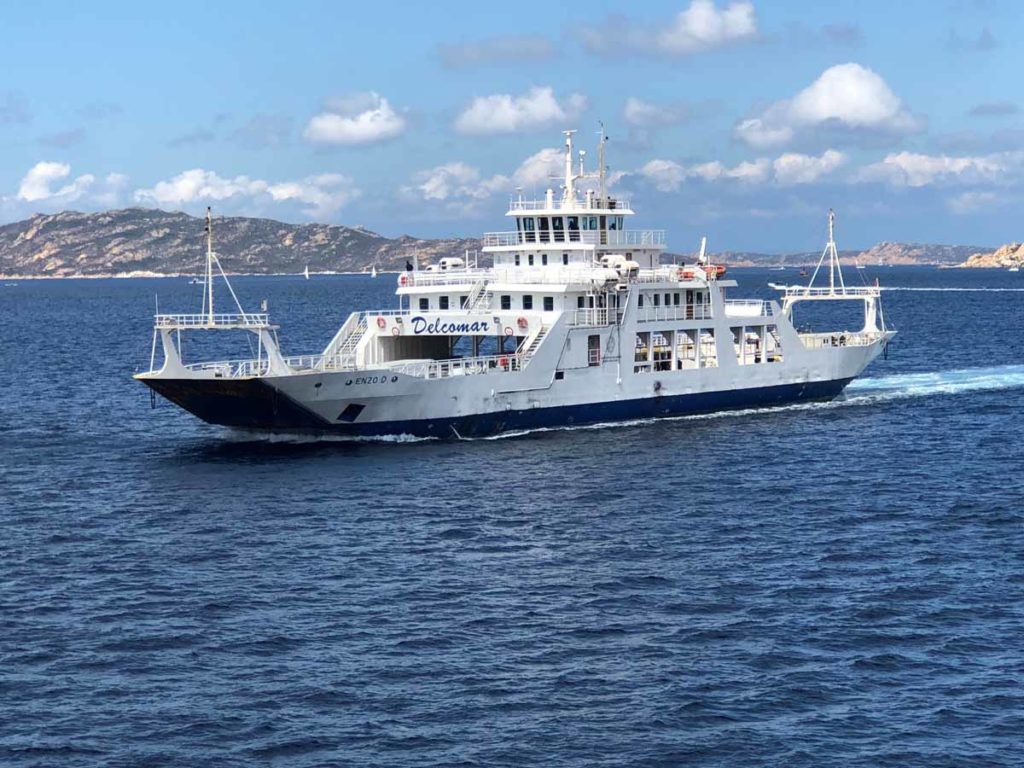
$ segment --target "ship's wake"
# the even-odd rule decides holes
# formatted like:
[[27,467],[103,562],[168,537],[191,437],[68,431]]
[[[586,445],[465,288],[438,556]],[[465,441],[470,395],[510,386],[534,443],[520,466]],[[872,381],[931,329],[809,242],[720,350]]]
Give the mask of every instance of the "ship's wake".
[[801,403],[668,417],[656,419],[648,418],[625,421],[533,429],[504,433],[480,439],[493,440],[551,431],[567,431],[601,429],[648,424],[658,421],[693,421],[745,417],[768,414],[854,407],[912,398],[946,395],[956,395],[973,392],[1024,388],[1024,365],[999,366],[862,378],[851,383],[840,397],[832,401]]

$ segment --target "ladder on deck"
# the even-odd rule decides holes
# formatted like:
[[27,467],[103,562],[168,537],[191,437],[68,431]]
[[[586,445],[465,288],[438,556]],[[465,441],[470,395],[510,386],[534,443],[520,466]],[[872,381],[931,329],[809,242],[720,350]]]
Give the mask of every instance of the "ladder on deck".
[[330,356],[326,366],[330,368],[339,368],[354,367],[356,349],[367,329],[367,324],[365,316],[361,316],[353,329],[344,337]]
[[520,356],[525,366],[536,352],[546,335],[548,330],[546,326],[541,326],[539,331],[526,348],[521,351]]
[[492,294],[487,288],[486,282],[482,280],[475,285],[468,298],[466,304],[466,310],[471,312],[489,309],[491,301]]

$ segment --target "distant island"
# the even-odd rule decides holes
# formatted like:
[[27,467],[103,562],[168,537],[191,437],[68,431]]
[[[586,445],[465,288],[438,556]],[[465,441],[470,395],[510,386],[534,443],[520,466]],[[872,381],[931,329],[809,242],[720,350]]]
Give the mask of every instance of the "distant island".
[[1019,268],[1024,267],[1024,243],[1011,243],[1002,246],[994,251],[974,253],[964,262],[958,266],[966,268]]
[[[55,214],[37,214],[26,220],[0,226],[0,278],[51,277],[165,276],[197,274],[202,270],[204,221],[185,213],[139,208],[131,208],[97,213],[63,212]],[[215,219],[215,243],[225,268],[235,274],[298,274],[308,268],[310,272],[359,272],[399,270],[411,259],[425,265],[447,256],[458,256],[481,249],[477,238],[424,239],[405,235],[392,239],[360,227],[319,224],[294,225],[262,218],[224,217]],[[864,252],[845,251],[840,254],[846,263],[897,265],[984,266],[970,263],[986,249],[975,246],[904,244],[883,242]],[[712,255],[714,260],[732,266],[802,266],[816,262],[821,252],[782,254],[742,252],[724,252]],[[1013,258],[1024,258],[1023,250]]]

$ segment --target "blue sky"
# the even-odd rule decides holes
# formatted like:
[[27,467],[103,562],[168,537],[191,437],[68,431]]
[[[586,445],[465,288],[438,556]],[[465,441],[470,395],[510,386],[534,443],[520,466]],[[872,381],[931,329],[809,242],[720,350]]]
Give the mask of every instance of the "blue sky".
[[89,210],[138,205],[200,213],[209,203],[219,213],[363,225],[387,235],[466,235],[506,228],[505,204],[515,186],[542,195],[565,128],[575,128],[593,169],[599,119],[606,124],[615,189],[634,200],[636,226],[667,228],[672,247],[687,250],[706,232],[715,249],[782,251],[818,248],[828,206],[839,212],[841,246],[863,248],[881,240],[995,245],[1023,237],[1019,213],[1024,196],[1024,100],[1016,43],[1024,31],[1024,4],[994,0],[825,3],[707,0],[580,4],[444,2],[417,5],[384,1],[374,3],[294,2],[268,7],[252,3],[38,3],[4,7],[0,14],[6,34],[0,54],[0,221],[64,209]]

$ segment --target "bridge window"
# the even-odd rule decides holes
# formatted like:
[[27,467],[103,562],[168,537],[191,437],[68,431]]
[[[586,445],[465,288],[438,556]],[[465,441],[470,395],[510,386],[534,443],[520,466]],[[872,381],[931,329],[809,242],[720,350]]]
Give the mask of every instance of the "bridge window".
[[535,242],[535,223],[533,217],[524,217],[522,221],[525,242]]
[[439,297],[439,310],[449,310],[449,296],[445,295]]
[[419,298],[419,310],[424,311],[429,310],[429,298]]
[[554,235],[554,240],[557,242],[564,242],[563,221],[563,217],[557,216],[552,218],[552,227]]
[[579,241],[580,217],[576,216],[569,216],[567,219],[567,226],[569,233],[569,241]]
[[502,295],[500,298],[500,306],[502,310],[511,310],[511,295]]
[[547,296],[543,298],[543,307],[544,311],[549,312],[554,310],[554,300],[552,296]]
[[525,310],[533,310],[533,295],[523,295],[522,300],[522,308]]
[[549,223],[547,217],[538,217],[539,242],[549,242]]

